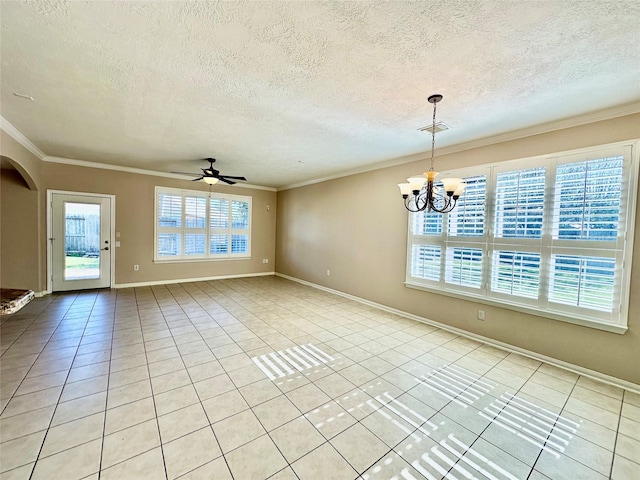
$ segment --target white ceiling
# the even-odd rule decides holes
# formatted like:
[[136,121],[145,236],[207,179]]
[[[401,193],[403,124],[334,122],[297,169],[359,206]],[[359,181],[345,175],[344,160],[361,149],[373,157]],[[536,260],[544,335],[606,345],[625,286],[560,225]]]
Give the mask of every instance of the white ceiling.
[[[437,146],[449,146],[538,125],[640,100],[640,2],[595,0],[507,1],[306,1],[161,2],[49,1],[1,2],[1,115],[47,155],[159,171],[195,171],[205,163],[196,160],[213,155],[222,174],[246,176],[251,184],[277,187],[307,181],[429,150],[430,135],[416,131],[431,122],[431,105],[425,101],[429,93],[444,94],[437,117],[453,129],[437,135]],[[30,95],[33,101],[15,97],[14,92]]]

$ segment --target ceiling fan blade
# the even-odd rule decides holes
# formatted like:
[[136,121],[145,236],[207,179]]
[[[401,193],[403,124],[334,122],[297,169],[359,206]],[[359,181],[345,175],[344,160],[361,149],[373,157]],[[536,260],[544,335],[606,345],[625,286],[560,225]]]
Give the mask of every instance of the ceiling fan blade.
[[228,179],[241,180],[246,181],[247,179],[243,176],[236,176],[220,175],[219,178],[223,178],[223,177]]
[[[208,158],[205,160],[209,162],[209,167],[201,168],[202,173],[198,174],[183,172],[170,172],[179,175],[185,175],[195,177],[192,181],[199,181],[205,179],[211,178],[216,179],[230,185],[233,185],[237,183],[235,180],[239,180],[246,181],[247,179],[243,176],[235,176],[221,175],[219,170],[213,168],[213,164],[217,161],[213,158]],[[216,183],[215,181],[210,184]]]

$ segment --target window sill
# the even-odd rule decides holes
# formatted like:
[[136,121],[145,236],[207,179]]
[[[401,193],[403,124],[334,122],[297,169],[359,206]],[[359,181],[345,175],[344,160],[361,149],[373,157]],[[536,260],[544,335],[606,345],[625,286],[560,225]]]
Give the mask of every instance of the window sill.
[[624,334],[628,330],[628,326],[606,323],[591,319],[579,318],[556,312],[550,311],[543,311],[535,308],[519,305],[511,304],[503,301],[488,299],[484,297],[443,290],[438,288],[434,288],[419,284],[405,282],[406,287],[464,300],[502,308],[550,319],[610,332],[618,334]]
[[228,261],[245,260],[249,260],[253,257],[249,256],[235,256],[231,257],[211,258],[205,258],[201,257],[197,258],[193,258],[161,259],[154,259],[154,263],[161,264],[184,263],[192,263],[213,262]]

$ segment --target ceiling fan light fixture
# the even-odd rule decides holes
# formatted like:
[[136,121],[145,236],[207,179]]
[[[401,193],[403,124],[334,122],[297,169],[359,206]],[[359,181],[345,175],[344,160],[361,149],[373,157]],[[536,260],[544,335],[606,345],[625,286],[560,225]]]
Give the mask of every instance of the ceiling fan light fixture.
[[219,179],[215,177],[209,177],[205,176],[204,178],[203,176],[203,181],[208,184],[211,185],[217,184],[219,181]]

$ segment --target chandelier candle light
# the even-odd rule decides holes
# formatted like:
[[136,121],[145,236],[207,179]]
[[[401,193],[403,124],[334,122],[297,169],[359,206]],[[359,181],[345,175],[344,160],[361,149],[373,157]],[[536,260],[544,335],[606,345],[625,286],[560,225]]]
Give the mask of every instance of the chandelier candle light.
[[462,194],[466,185],[461,178],[445,178],[441,180],[443,193],[439,187],[435,186],[435,179],[438,174],[434,169],[435,132],[436,128],[436,104],[442,100],[443,96],[438,94],[428,97],[428,102],[433,104],[433,120],[431,132],[432,136],[431,155],[430,169],[421,176],[417,176],[408,178],[406,183],[398,184],[403,198],[406,209],[411,212],[415,212],[427,210],[428,212],[433,211],[440,213],[448,213],[454,209],[458,199]]

